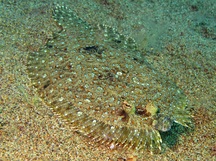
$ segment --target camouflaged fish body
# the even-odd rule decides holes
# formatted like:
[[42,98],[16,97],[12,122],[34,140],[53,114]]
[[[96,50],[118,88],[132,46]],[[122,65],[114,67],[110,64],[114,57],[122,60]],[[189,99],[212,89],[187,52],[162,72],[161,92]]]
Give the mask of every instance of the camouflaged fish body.
[[53,12],[53,18],[62,29],[62,31],[56,34],[53,39],[49,40],[46,45],[37,52],[30,53],[28,57],[28,74],[41,97],[48,106],[56,113],[72,125],[78,131],[85,135],[89,136],[94,140],[102,143],[106,142],[110,144],[110,149],[118,145],[138,150],[143,149],[149,149],[151,152],[160,150],[162,141],[159,131],[167,131],[171,128],[173,121],[184,126],[190,122],[190,115],[185,109],[187,101],[185,96],[179,88],[174,83],[163,76],[150,66],[140,51],[137,50],[136,44],[133,39],[120,34],[113,28],[103,25],[91,26],[77,16],[69,9],[63,6],[57,5]]

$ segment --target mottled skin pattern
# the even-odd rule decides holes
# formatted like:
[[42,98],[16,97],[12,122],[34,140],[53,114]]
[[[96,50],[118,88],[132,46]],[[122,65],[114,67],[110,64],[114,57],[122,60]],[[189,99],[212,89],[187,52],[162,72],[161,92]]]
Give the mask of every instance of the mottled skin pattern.
[[53,34],[53,39],[49,40],[45,46],[41,48],[38,52],[30,53],[28,57],[28,63],[27,67],[29,75],[40,96],[49,107],[57,114],[72,125],[71,126],[82,134],[90,137],[96,141],[109,143],[111,149],[117,145],[138,150],[147,149],[152,152],[160,151],[162,140],[159,131],[167,131],[171,129],[173,121],[186,127],[190,120],[190,115],[186,110],[187,100],[184,94],[175,84],[153,68],[146,60],[141,51],[137,50],[137,46],[132,38],[120,34],[114,29],[105,25],[98,25],[92,26],[75,15],[73,11],[64,6],[57,5],[53,12],[53,18],[56,23],[61,29],[61,32]]

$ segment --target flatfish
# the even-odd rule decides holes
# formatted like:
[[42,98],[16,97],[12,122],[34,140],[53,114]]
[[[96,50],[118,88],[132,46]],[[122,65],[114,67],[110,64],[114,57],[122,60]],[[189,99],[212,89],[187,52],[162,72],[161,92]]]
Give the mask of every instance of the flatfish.
[[29,53],[27,60],[27,70],[33,86],[36,88],[39,95],[50,108],[63,119],[67,121],[75,130],[97,142],[108,145],[110,149],[120,146],[124,148],[139,150],[146,149],[151,152],[160,151],[162,141],[160,131],[170,131],[174,122],[186,127],[190,122],[190,114],[187,109],[187,99],[181,89],[173,82],[164,76],[151,65],[146,59],[143,52],[138,49],[135,41],[131,38],[121,34],[114,28],[100,24],[91,25],[77,16],[77,14],[63,5],[56,5],[52,14],[53,19],[61,30],[57,33],[53,34],[53,38],[49,39],[45,46],[41,47],[38,51]]

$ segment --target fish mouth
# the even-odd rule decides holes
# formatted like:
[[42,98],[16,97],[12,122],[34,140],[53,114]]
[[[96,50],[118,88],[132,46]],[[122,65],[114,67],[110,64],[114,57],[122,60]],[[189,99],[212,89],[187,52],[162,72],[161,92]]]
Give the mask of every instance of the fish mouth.
[[167,115],[159,114],[156,119],[153,123],[153,125],[155,128],[156,129],[159,131],[164,132],[166,132],[170,130],[173,124],[173,120],[168,116]]

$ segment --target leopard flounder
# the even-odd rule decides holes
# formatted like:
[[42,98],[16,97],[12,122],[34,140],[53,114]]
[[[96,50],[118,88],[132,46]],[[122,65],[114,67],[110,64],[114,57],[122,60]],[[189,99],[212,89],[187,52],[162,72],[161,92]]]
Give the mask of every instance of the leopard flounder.
[[33,85],[37,90],[40,96],[51,109],[69,123],[74,128],[82,134],[90,137],[95,141],[102,143],[106,143],[112,148],[120,146],[137,150],[147,149],[152,152],[161,150],[161,146],[162,140],[159,131],[167,131],[171,129],[173,121],[186,127],[190,121],[190,113],[185,109],[187,105],[187,100],[183,92],[172,82],[151,66],[145,58],[143,52],[139,51],[135,42],[132,38],[120,34],[114,29],[105,25],[90,25],[76,15],[73,11],[62,5],[56,5],[53,11],[53,18],[56,23],[61,29],[60,33],[55,33],[52,39],[48,40],[47,44],[38,51],[29,54],[27,67],[28,73]]

